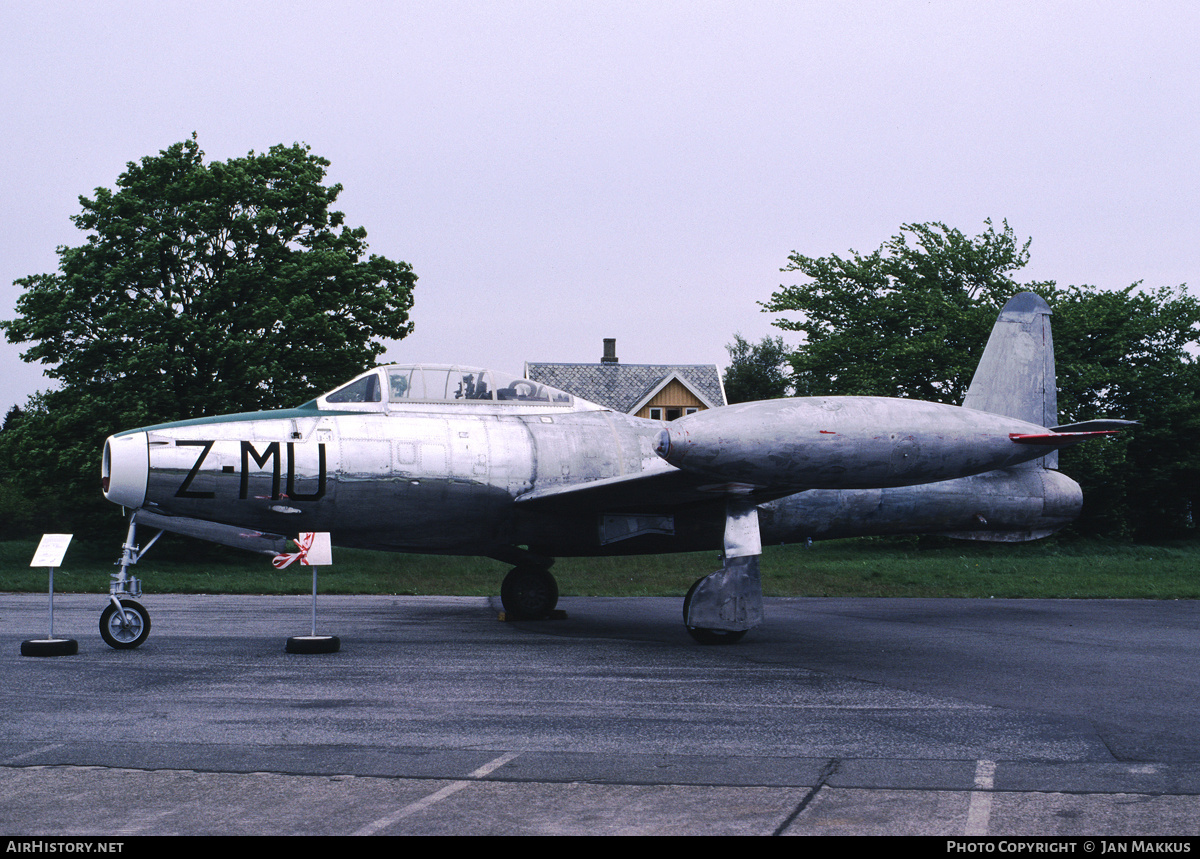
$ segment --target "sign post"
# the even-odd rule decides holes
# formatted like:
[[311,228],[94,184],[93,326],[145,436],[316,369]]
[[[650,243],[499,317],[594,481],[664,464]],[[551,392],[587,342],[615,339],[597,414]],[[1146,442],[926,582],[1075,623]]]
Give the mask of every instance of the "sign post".
[[78,650],[78,642],[73,639],[56,638],[54,634],[54,572],[61,564],[73,535],[69,534],[44,534],[30,564],[31,567],[48,567],[49,583],[48,593],[49,611],[49,633],[47,638],[26,640],[21,644],[21,654],[25,656],[51,656],[76,654]]
[[295,562],[312,567],[311,634],[306,636],[294,636],[287,639],[285,647],[286,652],[308,654],[337,652],[340,648],[340,641],[337,636],[327,635],[318,635],[316,631],[316,607],[318,572],[318,566],[332,565],[332,557],[330,535],[326,532],[301,533],[295,541],[299,551],[277,555],[272,562],[277,569],[283,569]]

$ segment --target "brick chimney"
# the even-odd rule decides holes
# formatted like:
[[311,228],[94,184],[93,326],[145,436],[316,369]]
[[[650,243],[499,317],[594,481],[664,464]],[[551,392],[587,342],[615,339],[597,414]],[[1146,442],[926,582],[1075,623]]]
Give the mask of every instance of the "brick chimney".
[[603,343],[603,356],[600,363],[613,364],[618,363],[618,359],[616,355],[615,346],[615,338],[604,338]]

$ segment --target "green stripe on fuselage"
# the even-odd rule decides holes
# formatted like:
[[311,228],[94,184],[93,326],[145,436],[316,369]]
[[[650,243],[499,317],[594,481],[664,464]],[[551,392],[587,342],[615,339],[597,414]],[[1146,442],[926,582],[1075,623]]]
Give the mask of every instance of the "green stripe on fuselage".
[[203,417],[159,424],[131,429],[115,433],[114,438],[139,432],[148,432],[187,427],[264,420],[284,420],[288,419],[360,414],[365,412],[320,410],[316,407],[315,400],[295,408],[230,414]]

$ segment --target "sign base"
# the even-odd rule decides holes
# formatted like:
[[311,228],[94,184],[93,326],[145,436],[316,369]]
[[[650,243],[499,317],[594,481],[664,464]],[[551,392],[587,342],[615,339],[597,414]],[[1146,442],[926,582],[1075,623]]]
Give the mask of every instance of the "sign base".
[[322,635],[293,636],[286,640],[285,651],[289,653],[304,654],[331,653],[338,652],[340,648],[340,639],[336,636]]
[[78,651],[78,642],[74,639],[66,639],[51,638],[47,639],[24,640],[21,645],[21,656],[50,656],[75,655]]

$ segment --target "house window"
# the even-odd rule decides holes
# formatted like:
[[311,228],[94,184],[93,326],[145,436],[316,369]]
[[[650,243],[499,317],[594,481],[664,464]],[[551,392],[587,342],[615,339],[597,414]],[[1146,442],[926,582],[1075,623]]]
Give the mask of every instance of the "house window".
[[692,414],[699,410],[693,407],[650,407],[649,412],[649,419],[663,421],[673,421],[685,414]]

